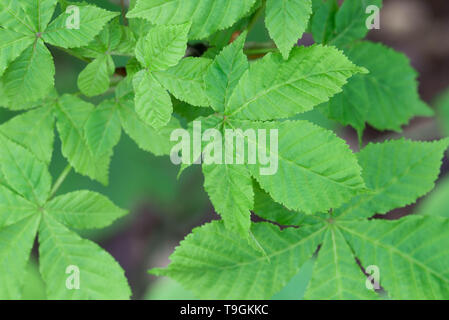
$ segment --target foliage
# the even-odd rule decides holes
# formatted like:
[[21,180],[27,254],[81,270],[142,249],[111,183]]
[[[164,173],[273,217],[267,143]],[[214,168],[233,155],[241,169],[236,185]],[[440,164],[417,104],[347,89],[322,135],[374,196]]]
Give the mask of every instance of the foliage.
[[[19,113],[0,128],[0,298],[15,299],[22,297],[22,288],[31,252],[38,237],[39,268],[49,299],[128,299],[132,295],[123,271],[117,262],[98,245],[79,236],[76,231],[107,227],[127,213],[101,194],[83,189],[59,196],[58,190],[71,170],[107,185],[111,158],[124,131],[141,149],[159,156],[170,155],[174,143],[169,138],[175,129],[195,130],[193,120],[201,121],[203,131],[214,128],[224,135],[227,129],[256,130],[278,130],[278,148],[267,146],[268,152],[280,161],[275,175],[261,175],[262,165],[247,162],[236,164],[203,164],[204,187],[221,219],[194,229],[176,249],[167,268],[150,270],[152,274],[169,276],[201,298],[268,299],[286,290],[303,266],[315,262],[305,299],[378,299],[384,296],[366,288],[366,267],[377,266],[381,272],[380,283],[387,297],[395,299],[449,299],[449,219],[443,215],[425,214],[387,221],[377,217],[412,203],[433,189],[449,139],[424,143],[402,139],[367,145],[357,154],[333,131],[296,117],[309,111],[318,109],[329,118],[357,129],[361,143],[366,124],[380,130],[398,130],[413,117],[433,114],[418,95],[417,75],[404,55],[385,46],[361,40],[367,34],[365,8],[370,5],[381,6],[381,0],[346,0],[340,8],[336,0],[134,0],[126,17],[90,4],[74,2],[80,13],[80,28],[67,28],[66,21],[72,17],[65,1],[49,0],[0,1],[0,105]],[[55,67],[49,48],[62,50],[87,63],[78,77],[79,93],[59,94],[54,88]],[[265,13],[265,25],[273,41],[273,46],[258,48],[263,57],[251,55],[247,35],[258,18]],[[61,151],[69,165],[54,182],[49,172],[56,135],[61,143]],[[78,291],[66,288],[67,267],[78,266],[83,281]],[[209,45],[209,50],[201,57],[185,55],[193,40]],[[295,45],[305,31],[311,32],[316,43],[307,47]],[[245,135],[245,146],[257,150],[267,147]],[[115,58],[126,58],[125,74]],[[255,223],[251,219],[251,212],[267,221]]]

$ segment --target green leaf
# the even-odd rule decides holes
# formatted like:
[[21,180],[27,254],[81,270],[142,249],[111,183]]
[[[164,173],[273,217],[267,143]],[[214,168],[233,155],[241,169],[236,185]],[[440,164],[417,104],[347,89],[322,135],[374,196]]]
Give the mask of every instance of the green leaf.
[[266,14],[265,23],[271,37],[275,42],[285,60],[288,59],[291,50],[296,43],[301,37],[308,25],[309,20],[312,13],[312,4],[311,0],[267,0],[266,5]]
[[212,62],[212,60],[204,58],[199,58],[187,57],[189,58],[182,59],[179,64],[165,71],[155,72],[154,77],[173,95],[179,100],[186,102],[194,106],[203,107],[208,107],[210,103],[206,93],[204,77],[208,69]]
[[34,44],[21,53],[21,55],[9,65],[1,79],[3,83],[6,98],[14,102],[14,104],[24,104],[38,100],[46,97],[54,85],[54,81],[55,69],[52,56],[41,39],[36,39]]
[[51,185],[51,177],[45,164],[37,159],[31,152],[0,134],[0,140],[2,147],[0,150],[0,167],[9,186],[25,198],[37,205],[43,205],[49,196]]
[[420,100],[418,92],[417,75],[405,55],[379,44],[367,42],[361,42],[351,47],[347,52],[349,58],[355,63],[369,69],[370,73],[366,75],[357,75],[350,79],[343,92],[332,99],[326,107],[329,116],[345,125],[352,125],[361,135],[367,123],[379,130],[391,130],[400,131],[402,125],[406,125],[412,117],[419,115],[431,115],[432,111]]
[[117,106],[114,100],[105,100],[91,113],[84,127],[87,143],[90,147],[96,157],[100,158],[105,157],[109,157],[113,154],[113,149],[119,142],[121,134],[121,125]]
[[25,1],[21,1],[21,4],[27,14],[26,19],[36,32],[40,32],[44,31],[51,19],[55,10],[56,5],[58,0],[27,0]]
[[281,225],[288,226],[298,226],[304,224],[306,219],[310,219],[310,216],[307,216],[299,212],[289,210],[280,204],[276,202],[271,198],[269,194],[262,190],[258,184],[254,182],[253,186],[254,192],[254,201],[253,212],[264,219],[275,222]]
[[[131,293],[124,272],[118,263],[106,252],[93,242],[81,238],[75,233],[71,231],[48,215],[44,215],[39,230],[39,249],[40,271],[46,284],[48,299],[129,299]],[[66,286],[70,273],[66,275],[66,271],[69,266],[74,266],[79,269],[80,285],[79,289],[74,289],[70,290]]]
[[419,214],[435,216],[440,216],[444,217],[449,218],[449,196],[448,198],[449,190],[449,178],[445,177],[442,181],[438,183],[434,191],[427,196],[419,205],[418,209],[416,210]]
[[166,25],[156,26],[150,29],[145,37],[142,37],[138,42],[135,51],[136,57],[143,66],[152,70],[165,70],[175,65],[183,58],[186,53],[187,45],[187,36],[190,28],[190,24],[186,24],[167,26]]
[[313,270],[313,275],[305,296],[306,299],[345,300],[359,300],[368,299],[372,300],[379,297],[373,291],[366,288],[366,278],[361,269],[357,264],[356,259],[344,238],[340,230],[331,227],[326,233]]
[[0,76],[3,74],[9,64],[22,54],[22,52],[33,44],[35,39],[33,36],[20,33],[11,30],[5,29],[0,29]]
[[[258,141],[265,139],[267,141],[266,146],[253,140],[248,140],[249,147],[257,151],[259,161],[254,164],[249,164],[248,168],[264,190],[268,192],[273,199],[291,210],[299,211],[309,214],[321,212],[338,207],[365,189],[356,157],[351,151],[345,141],[339,138],[332,132],[305,121],[285,121],[283,122],[233,122],[231,127],[243,129],[265,130],[266,136],[259,136]],[[261,154],[266,155],[269,159],[267,164],[261,164]]]
[[346,222],[340,226],[344,235],[363,265],[377,265],[380,273],[380,284],[392,299],[447,299],[449,295],[449,246],[449,219],[435,217],[409,216],[396,221],[374,220],[362,222]]
[[36,213],[37,209],[36,205],[20,196],[5,186],[0,184],[0,229],[6,226],[14,224],[32,214]]
[[318,0],[319,5],[314,9],[314,13],[311,19],[311,30],[315,42],[325,44],[334,36],[335,22],[335,16],[339,8],[338,4],[336,0]]
[[62,222],[64,224],[77,229],[84,229],[103,228],[109,226],[117,219],[127,214],[127,212],[117,207],[107,198],[100,194],[89,191],[77,191],[57,197],[47,204],[44,209],[46,213],[51,215]]
[[247,58],[243,51],[246,38],[246,33],[244,33],[236,40],[231,44],[222,50],[217,56],[208,70],[204,80],[207,94],[212,107],[215,111],[223,113],[233,92],[239,81],[249,66]]
[[449,91],[445,91],[438,99],[436,105],[437,110],[438,114],[437,114],[441,131],[445,136],[449,136]]
[[67,22],[74,22],[73,19],[76,19],[74,15],[75,13],[70,11],[64,12],[53,21],[50,24],[42,35],[43,40],[55,46],[67,48],[81,47],[86,45],[98,35],[108,21],[109,21],[120,14],[117,12],[112,12],[90,5],[82,5],[77,7],[79,10],[79,27],[77,30],[76,26],[67,26]]
[[226,115],[239,119],[258,120],[268,120],[286,118],[310,110],[315,106],[326,101],[335,94],[341,91],[348,78],[357,73],[364,72],[364,69],[357,67],[335,48],[318,45],[296,48],[292,52],[289,60],[285,62],[280,54],[270,54],[251,65],[249,70],[244,74],[234,91],[226,108]]
[[13,118],[0,126],[0,132],[7,137],[18,144],[29,150],[41,161],[49,164],[52,158],[54,138],[54,117],[52,107],[42,107],[37,109],[26,112]]
[[87,66],[79,75],[78,80],[78,86],[82,93],[87,96],[90,97],[102,94],[106,92],[109,88],[110,84],[110,78],[114,73],[115,69],[115,65],[113,60],[110,55],[104,55],[89,63]]
[[108,168],[110,160],[108,157],[97,157],[94,152],[86,137],[84,128],[90,114],[94,109],[93,105],[82,100],[74,96],[68,95],[63,95],[60,99],[56,106],[57,123],[57,127],[62,144],[62,152],[64,156],[69,162],[76,172],[85,175],[106,185],[108,182]]
[[192,22],[192,27],[189,37],[191,39],[200,39],[205,38],[217,31],[222,30],[232,25],[247,14],[256,2],[256,0],[241,0],[237,2],[233,0],[161,0],[153,1],[139,0],[134,9],[127,14],[127,18],[143,18],[156,25],[179,24],[188,22]]
[[366,22],[370,14],[366,13],[367,8],[372,5],[376,6],[380,9],[382,6],[382,0],[345,0],[343,4],[336,14],[335,21],[335,32],[336,36],[328,42],[328,44],[340,47],[354,41],[365,37],[369,30],[366,25]]
[[435,182],[439,175],[443,155],[449,144],[449,138],[434,142],[416,142],[405,140],[390,141],[378,144],[370,144],[358,154],[359,163],[362,168],[362,176],[370,192],[356,197],[335,212],[335,214],[348,219],[366,218],[378,214],[384,214],[394,209],[411,204],[434,188]]
[[26,18],[26,14],[22,6],[21,2],[14,0],[2,0],[0,3],[0,26],[6,29],[29,35],[34,35],[35,31],[33,27]]
[[214,207],[217,213],[221,215],[227,229],[237,233],[244,238],[248,238],[251,223],[250,219],[251,211],[254,201],[254,195],[251,176],[247,168],[243,165],[203,164],[203,173],[205,178],[204,187],[209,196]]
[[142,121],[135,111],[133,101],[119,101],[119,109],[122,126],[124,130],[137,144],[142,150],[150,152],[158,156],[169,155],[174,144],[170,140],[170,136],[173,130],[181,127],[179,121],[173,117],[167,125],[159,130],[156,130]]
[[261,244],[267,255],[265,256],[248,244],[246,240],[235,236],[225,228],[221,221],[214,221],[196,229],[182,241],[170,258],[172,262],[166,269],[152,269],[151,273],[170,277],[178,282],[201,298],[214,299],[267,299],[280,290],[299,270],[302,264],[311,258],[317,246],[321,240],[324,228],[320,225],[298,229],[290,228],[280,231],[278,227],[267,223],[259,223],[253,224],[251,230],[255,237]]
[[34,242],[40,219],[40,215],[35,215],[24,219],[14,224],[0,229],[0,271],[0,299],[21,299],[21,287],[22,287],[27,264]]
[[133,79],[133,83],[135,94],[135,108],[137,113],[144,122],[157,130],[165,126],[170,120],[173,110],[171,99],[168,93],[155,78],[155,77],[146,70],[142,70],[135,75]]

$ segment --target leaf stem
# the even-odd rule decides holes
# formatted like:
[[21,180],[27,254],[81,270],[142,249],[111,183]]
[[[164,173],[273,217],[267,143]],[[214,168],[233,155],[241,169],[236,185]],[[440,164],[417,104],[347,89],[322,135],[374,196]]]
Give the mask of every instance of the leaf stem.
[[261,55],[266,54],[272,52],[278,52],[278,49],[276,48],[256,48],[252,49],[245,49],[244,52],[247,55]]
[[62,184],[65,180],[72,169],[72,167],[69,163],[57,179],[51,191],[49,198],[49,200],[54,197],[54,196],[61,186]]
[[120,0],[121,9],[121,13],[123,21],[123,23],[126,27],[128,24],[128,22],[126,16],[126,11],[125,2],[124,0]]
[[262,4],[253,15],[250,20],[248,24],[246,30],[248,31],[248,35],[252,29],[258,21],[264,10],[266,6],[266,0],[263,0]]

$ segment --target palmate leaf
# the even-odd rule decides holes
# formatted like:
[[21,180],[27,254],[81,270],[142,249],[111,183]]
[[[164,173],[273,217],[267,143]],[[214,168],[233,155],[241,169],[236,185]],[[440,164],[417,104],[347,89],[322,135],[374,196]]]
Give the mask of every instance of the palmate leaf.
[[57,0],[28,0],[22,1],[20,3],[24,9],[24,10],[27,15],[25,19],[33,26],[35,32],[40,32],[44,31],[51,19],[53,15],[55,8],[57,4]]
[[[60,223],[52,216],[47,214],[43,216],[39,229],[39,252],[40,270],[46,285],[48,299],[129,299],[131,293],[123,271],[117,262],[108,254],[97,245],[91,241],[83,239]],[[78,290],[69,290],[65,284],[69,275],[65,272],[70,265],[79,268],[80,286]]]
[[89,97],[102,94],[108,90],[110,85],[110,78],[114,73],[115,69],[115,65],[113,60],[110,55],[103,55],[93,61],[87,65],[85,69],[79,74],[78,81],[78,86],[81,92],[85,95]]
[[5,29],[0,29],[0,77],[6,69],[8,65],[18,57],[19,57],[24,50],[32,45],[35,41],[35,37],[29,34],[24,34],[16,32],[11,30]]
[[289,279],[297,273],[302,264],[311,258],[317,246],[321,240],[324,228],[322,225],[318,225],[296,229],[291,228],[281,231],[276,226],[266,223],[253,224],[251,231],[266,251],[266,256],[251,247],[245,239],[235,237],[226,229],[222,221],[214,221],[196,229],[183,241],[170,258],[172,262],[166,269],[153,269],[150,273],[162,276],[168,276],[174,279],[201,298],[216,299],[268,299],[285,285]]
[[212,60],[204,58],[198,58],[188,57],[179,61],[179,64],[165,71],[154,72],[154,76],[160,83],[160,84],[179,100],[186,102],[194,106],[204,107],[208,107],[210,104],[206,93],[204,76],[212,62]]
[[206,90],[206,92],[212,107],[215,111],[223,113],[234,89],[249,66],[247,56],[243,53],[243,49],[247,34],[245,32],[231,44],[222,50],[216,57],[211,66],[210,66],[204,79]]
[[31,152],[0,134],[0,143],[3,148],[0,148],[0,167],[8,185],[15,191],[23,197],[37,205],[43,205],[49,196],[51,185],[51,177],[45,164],[37,159]]
[[64,156],[78,173],[85,175],[104,184],[108,184],[108,170],[110,157],[98,157],[89,143],[86,137],[84,128],[90,114],[94,109],[93,105],[82,100],[74,96],[68,95],[63,95],[56,105],[55,111],[57,118],[57,127],[62,144],[62,152]]
[[31,151],[37,158],[39,160],[48,164],[51,160],[53,151],[54,135],[54,117],[52,107],[42,107],[27,112],[13,118],[0,126],[0,132],[7,137],[18,144]]
[[225,225],[227,229],[237,233],[244,238],[248,238],[251,221],[250,220],[250,210],[252,209],[254,201],[254,195],[251,176],[247,168],[243,165],[233,164],[235,165],[215,164],[208,165],[203,164],[203,173],[205,178],[204,187],[209,196],[216,211],[222,216]]
[[366,289],[366,277],[358,265],[354,256],[339,229],[330,227],[325,234],[319,254],[314,266],[312,279],[308,287],[305,298],[309,299],[346,300],[377,299],[378,297],[374,292]]
[[411,204],[418,198],[424,195],[434,188],[435,182],[439,175],[439,171],[444,153],[449,144],[449,139],[436,142],[418,142],[403,140],[390,141],[379,144],[371,144],[364,148],[358,155],[358,161],[362,169],[362,176],[370,192],[357,196],[340,208],[335,211],[335,215],[345,219],[367,218],[377,213],[384,214],[394,209]]
[[27,264],[34,242],[35,236],[39,225],[40,215],[33,215],[33,216],[25,218],[18,222],[9,226],[0,229],[0,271],[0,297],[2,300],[9,299],[21,299],[21,291]]
[[102,195],[91,191],[77,191],[57,197],[49,202],[45,207],[45,211],[61,221],[65,224],[77,229],[83,229],[102,228],[110,225],[117,219],[125,215],[127,212],[117,207],[108,199]]
[[166,90],[160,84],[155,78],[153,74],[149,73],[147,70],[143,70],[134,75],[133,80],[133,85],[135,93],[135,109],[140,118],[148,125],[157,130],[165,126],[170,121],[173,110],[173,108],[170,96]]
[[[253,145],[259,155],[262,153],[272,157],[272,163],[277,158],[278,166],[273,174],[262,175],[261,169],[267,168],[268,164],[257,163],[248,165],[249,170],[259,183],[262,188],[267,191],[274,200],[282,204],[289,209],[303,212],[309,214],[326,211],[331,208],[336,208],[362,191],[364,186],[361,176],[361,170],[354,155],[347,144],[332,132],[305,121],[265,122],[236,122],[231,122],[232,128],[266,130],[266,149],[255,141],[248,141],[249,145]],[[278,147],[270,146],[269,141],[274,133],[270,130],[278,131]]]
[[7,99],[15,105],[18,105],[38,100],[47,96],[54,85],[54,81],[55,69],[52,56],[41,39],[36,39],[33,45],[24,50],[18,58],[11,63],[5,71],[1,80],[3,82],[4,92]]
[[217,31],[229,27],[247,14],[256,2],[256,0],[242,0],[237,2],[233,0],[159,0],[153,1],[139,0],[134,8],[127,15],[128,18],[143,18],[154,24],[159,25],[180,24],[188,22],[192,22],[192,28],[189,35],[189,39],[203,39]]
[[[309,47],[294,48],[288,61],[284,61],[280,54],[270,54],[251,65],[249,70],[244,74],[234,91],[226,108],[225,114],[237,119],[260,120],[269,120],[285,118],[310,110],[315,106],[326,101],[335,94],[341,91],[348,78],[357,73],[366,72],[366,70],[358,67],[351,62],[337,49],[330,47],[324,47],[319,44]],[[266,70],[272,70],[269,74]]]
[[380,273],[380,282],[392,299],[447,299],[449,295],[449,220],[445,218],[433,217],[418,217],[410,216],[397,221],[389,221],[375,220],[363,222],[350,222],[340,223],[344,235],[363,265],[378,265]]
[[44,41],[53,45],[66,48],[71,48],[85,46],[99,34],[108,21],[109,21],[120,14],[117,12],[112,12],[90,5],[78,5],[79,13],[79,30],[74,25],[72,29],[67,27],[67,22],[72,20],[72,12],[64,12],[52,22],[49,25],[42,35]]
[[182,58],[185,55],[187,47],[187,37],[190,27],[190,23],[170,26],[163,25],[154,27],[149,30],[147,35],[138,41],[135,51],[136,57],[143,66],[153,71],[158,70],[165,70],[177,64]]
[[407,124],[412,117],[419,115],[432,115],[432,111],[419,99],[416,79],[417,75],[404,55],[382,45],[368,42],[362,42],[353,46],[346,52],[351,61],[369,69],[370,73],[366,75],[356,75],[350,79],[343,92],[332,99],[324,108],[329,116],[345,125],[352,125],[361,135],[367,123],[379,130],[391,130],[400,131],[402,125]]
[[306,29],[312,12],[312,4],[311,0],[267,0],[266,5],[266,14],[265,23],[271,37],[275,42],[285,60],[288,59],[291,49],[300,38]]

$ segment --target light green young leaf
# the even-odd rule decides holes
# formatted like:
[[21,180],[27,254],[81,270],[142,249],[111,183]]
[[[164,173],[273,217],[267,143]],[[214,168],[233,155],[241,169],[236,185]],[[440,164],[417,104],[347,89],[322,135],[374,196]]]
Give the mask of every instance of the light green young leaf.
[[0,299],[4,300],[9,299],[21,299],[21,289],[26,272],[26,268],[39,224],[40,219],[40,215],[33,215],[22,220],[12,225],[0,229],[0,270],[3,270],[0,273]]
[[179,100],[186,102],[194,106],[203,107],[208,107],[210,103],[206,94],[204,77],[208,69],[212,62],[212,60],[204,58],[199,58],[187,57],[189,58],[182,59],[179,64],[165,71],[155,72],[154,77],[172,94]]
[[434,188],[435,182],[439,175],[442,159],[449,144],[449,138],[434,142],[417,142],[405,140],[390,141],[378,144],[370,144],[358,154],[358,160],[362,170],[362,176],[370,192],[357,196],[340,208],[336,210],[335,215],[345,219],[367,218],[376,214],[384,214],[394,209],[411,204]]
[[356,259],[341,232],[338,228],[331,228],[325,234],[323,242],[313,269],[313,276],[306,293],[305,298],[313,300],[315,299],[326,300],[362,300],[366,299],[373,300],[378,298],[378,295],[366,288],[366,278],[361,269],[357,264]]
[[57,197],[47,204],[44,209],[46,213],[51,215],[62,222],[64,224],[77,229],[84,229],[103,228],[109,226],[117,219],[127,214],[127,212],[114,205],[109,199],[102,195],[91,191],[77,191]]
[[0,29],[0,78],[4,72],[9,64],[22,54],[23,51],[34,43],[35,39],[32,35],[19,33],[11,30],[5,29]]
[[[88,240],[83,239],[50,216],[46,214],[43,218],[39,228],[39,251],[40,271],[46,284],[47,293],[48,299],[129,299],[131,293],[122,268],[111,256],[96,244]],[[71,266],[75,266],[79,268],[80,286],[79,290],[67,290],[66,284],[67,278],[66,269]]]
[[157,130],[165,126],[170,121],[173,110],[171,99],[168,93],[155,78],[155,77],[146,70],[142,70],[135,75],[133,79],[133,83],[135,94],[135,109],[137,113],[144,122]]
[[275,42],[285,60],[288,59],[291,50],[295,44],[301,37],[308,25],[310,17],[312,13],[312,4],[311,0],[267,0],[266,5],[266,14],[265,23],[271,37]]
[[6,226],[14,224],[32,214],[37,213],[37,206],[31,202],[25,199],[5,186],[0,184],[0,229]]
[[[249,147],[257,151],[259,161],[254,164],[248,164],[248,168],[264,190],[268,192],[275,201],[282,204],[288,209],[303,212],[307,214],[314,214],[338,207],[359,193],[364,189],[364,183],[361,177],[361,170],[354,155],[345,141],[339,138],[332,132],[305,121],[263,122],[246,122],[232,122],[231,126],[235,128],[259,130],[266,130],[266,137],[259,137],[258,141],[247,139]],[[269,157],[267,165],[260,162],[261,154]],[[259,140],[266,140],[266,147]]]
[[121,134],[121,125],[116,104],[114,100],[105,100],[91,113],[85,125],[84,129],[87,142],[96,157],[100,158],[105,157],[109,157],[113,154],[113,149],[119,142]]
[[250,218],[250,211],[253,207],[254,199],[254,195],[251,176],[248,170],[244,165],[203,164],[203,173],[205,178],[204,187],[209,196],[214,207],[217,213],[221,215],[227,229],[238,234],[244,238],[248,238],[251,223]]
[[294,48],[288,61],[284,61],[280,54],[270,54],[251,65],[249,70],[244,74],[234,91],[226,108],[226,115],[239,119],[258,120],[268,120],[286,118],[310,110],[315,106],[326,101],[335,94],[341,92],[341,88],[345,85],[348,78],[357,73],[365,72],[365,69],[356,66],[344,56],[342,52],[332,47],[324,47],[319,44],[309,47]]
[[382,6],[382,0],[345,0],[335,16],[335,29],[334,34],[337,35],[328,41],[328,44],[340,47],[350,43],[356,40],[364,38],[369,30],[366,24],[367,20],[372,13],[366,13],[368,7],[373,5],[380,9]]
[[1,79],[3,83],[5,96],[8,100],[13,100],[15,104],[24,104],[38,100],[46,97],[54,85],[54,81],[55,69],[52,56],[41,39],[36,39],[34,44],[21,53],[21,55],[9,65]]
[[26,112],[13,118],[0,126],[0,132],[7,137],[18,144],[29,150],[41,161],[49,164],[52,158],[54,138],[54,117],[52,107],[42,107],[37,109]]
[[108,21],[109,21],[120,14],[117,12],[112,12],[90,5],[82,5],[77,7],[79,10],[79,29],[77,25],[71,26],[72,25],[67,26],[67,22],[75,23],[77,22],[74,15],[75,13],[70,11],[64,12],[52,22],[50,24],[47,29],[43,32],[42,37],[44,41],[56,46],[67,48],[81,47],[89,44],[100,32]]
[[43,205],[49,196],[52,179],[45,163],[38,160],[31,152],[7,138],[2,134],[0,134],[0,143],[2,147],[0,150],[0,167],[7,182],[10,187],[25,198],[37,205]]
[[150,29],[145,37],[142,37],[138,42],[135,51],[136,57],[143,66],[153,71],[161,70],[165,70],[175,65],[183,58],[186,53],[187,45],[187,37],[190,27],[190,23],[179,25],[166,25],[156,26]]
[[324,227],[319,225],[296,229],[290,228],[280,231],[278,227],[267,223],[259,223],[253,224],[251,230],[255,237],[261,244],[267,255],[265,256],[248,244],[246,240],[235,236],[225,228],[222,221],[214,221],[196,229],[182,241],[170,258],[172,262],[166,269],[152,269],[151,273],[170,277],[178,282],[201,298],[214,299],[267,299],[282,288],[299,270],[302,264],[311,258],[322,238]]
[[340,228],[356,255],[364,266],[374,265],[378,266],[380,273],[380,284],[392,299],[447,299],[449,295],[449,239],[449,219],[437,217],[408,216],[397,221],[375,220],[360,222],[349,222],[341,223]]
[[169,123],[164,127],[159,130],[156,130],[142,121],[135,111],[133,101],[121,100],[119,102],[119,109],[120,117],[123,129],[137,144],[142,150],[153,153],[158,156],[169,155],[173,144],[170,140],[170,136],[173,130],[180,128],[182,127],[176,118],[172,117]]
[[77,97],[69,95],[63,95],[56,105],[57,127],[62,144],[62,152],[64,156],[69,162],[76,172],[85,175],[106,185],[108,182],[108,170],[110,159],[109,157],[97,157],[94,152],[85,135],[84,128],[90,114],[94,109],[93,105],[82,100]]
[[325,108],[329,116],[345,125],[352,125],[361,135],[367,123],[379,130],[391,130],[400,131],[402,125],[407,124],[412,117],[419,115],[432,115],[432,111],[420,100],[418,92],[417,73],[410,65],[408,58],[404,55],[380,44],[365,42],[361,42],[351,47],[347,52],[349,58],[355,63],[369,69],[370,73],[366,75],[356,75],[349,80],[342,93],[333,98]]
[[35,31],[33,27],[26,18],[26,14],[20,2],[16,0],[2,0],[0,3],[0,26],[4,28],[20,33],[30,35],[34,35]]
[[102,94],[108,90],[110,85],[110,78],[114,73],[115,69],[115,65],[113,60],[110,55],[102,55],[87,65],[85,69],[79,74],[78,81],[78,86],[82,93],[87,96],[90,97]]
[[247,14],[256,2],[256,0],[241,0],[237,2],[233,0],[161,0],[153,1],[139,0],[134,9],[127,14],[127,18],[143,18],[157,25],[180,24],[188,22],[192,22],[192,26],[189,37],[191,39],[203,39],[217,31],[229,27]]
[[247,56],[243,53],[243,49],[246,38],[246,33],[244,33],[231,44],[223,49],[217,56],[208,70],[204,80],[208,97],[212,107],[215,111],[223,113],[231,95],[232,94],[240,79],[248,68],[249,66]]

